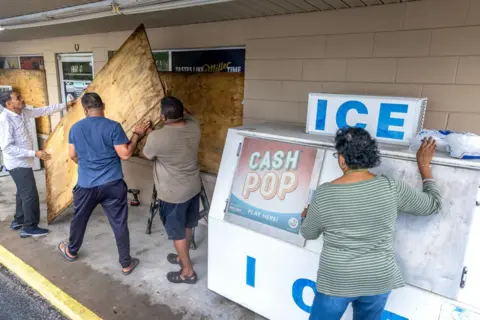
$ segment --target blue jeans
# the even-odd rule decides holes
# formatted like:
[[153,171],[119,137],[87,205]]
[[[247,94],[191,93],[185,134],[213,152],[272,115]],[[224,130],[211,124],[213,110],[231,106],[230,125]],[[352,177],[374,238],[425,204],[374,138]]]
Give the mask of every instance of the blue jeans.
[[317,292],[315,296],[309,320],[339,320],[341,319],[349,304],[352,303],[353,311],[353,320],[381,320],[384,309],[390,293],[373,296],[347,297],[340,297],[330,296]]

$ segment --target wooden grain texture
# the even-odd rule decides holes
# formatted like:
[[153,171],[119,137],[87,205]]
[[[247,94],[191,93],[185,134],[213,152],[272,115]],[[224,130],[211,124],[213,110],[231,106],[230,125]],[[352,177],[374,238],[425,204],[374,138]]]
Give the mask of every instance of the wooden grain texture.
[[[48,97],[45,70],[25,70],[15,69],[13,70],[0,70],[0,85],[7,85],[11,86],[23,96],[26,104],[36,107],[42,107],[48,105]],[[36,118],[36,129],[38,133],[45,134],[50,134],[51,132],[50,118],[46,116],[44,117]]]
[[[155,121],[160,117],[159,103],[164,94],[152,55],[150,46],[143,24],[133,33],[99,73],[84,92],[97,92],[102,98],[105,104],[105,113],[106,117],[121,123],[129,138],[135,125],[145,120]],[[48,220],[49,224],[64,211],[72,202],[72,190],[78,181],[77,165],[69,159],[68,150],[68,133],[73,124],[84,118],[84,111],[79,98],[77,104],[62,119],[46,143],[46,151],[53,155],[53,159],[45,163],[46,173]]]
[[[164,84],[169,95],[173,95],[181,100],[185,106],[194,116],[200,122],[202,135],[199,152],[199,163],[202,171],[210,173],[218,173],[219,168],[228,129],[242,125],[243,117],[244,75],[241,73],[202,73],[194,74],[172,73],[160,73],[161,80]],[[139,149],[143,149],[144,140],[139,146]]]

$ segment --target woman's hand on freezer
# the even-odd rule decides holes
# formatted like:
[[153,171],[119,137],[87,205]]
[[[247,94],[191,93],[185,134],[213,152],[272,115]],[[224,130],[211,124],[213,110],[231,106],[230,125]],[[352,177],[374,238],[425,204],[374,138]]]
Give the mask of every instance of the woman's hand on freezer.
[[418,167],[423,179],[432,179],[431,168],[431,162],[436,150],[436,141],[431,137],[427,139],[424,139],[421,146],[417,152],[417,161]]

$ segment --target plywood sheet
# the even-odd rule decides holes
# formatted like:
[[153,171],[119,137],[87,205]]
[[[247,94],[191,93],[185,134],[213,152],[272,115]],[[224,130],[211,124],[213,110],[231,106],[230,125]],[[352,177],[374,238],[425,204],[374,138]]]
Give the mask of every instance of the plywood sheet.
[[[242,125],[243,117],[244,77],[243,73],[202,73],[194,74],[172,73],[160,73],[161,79],[168,94],[177,97],[183,102],[185,106],[194,116],[200,122],[202,135],[199,151],[199,159],[200,169],[205,172],[214,173],[218,173],[219,168],[228,129]],[[143,149],[143,143],[139,145],[139,149]]]
[[[106,107],[106,117],[121,123],[128,136],[130,136],[135,125],[147,119],[153,121],[159,119],[159,103],[164,94],[152,55],[150,45],[144,27],[140,26],[126,41],[114,56],[98,74],[93,81],[85,91],[98,93],[102,98]],[[53,159],[45,163],[46,173],[48,217],[49,224],[72,203],[72,190],[78,179],[77,165],[69,159],[68,150],[68,133],[73,124],[85,117],[80,101],[72,109],[60,122],[46,143],[46,151],[53,155]]]
[[[0,70],[0,85],[7,85],[11,86],[23,96],[26,104],[38,107],[42,107],[48,105],[48,97],[45,72],[44,70],[20,70],[17,69],[13,70]],[[41,117],[36,119],[36,128],[38,133],[45,134],[51,134],[51,128],[49,117]]]

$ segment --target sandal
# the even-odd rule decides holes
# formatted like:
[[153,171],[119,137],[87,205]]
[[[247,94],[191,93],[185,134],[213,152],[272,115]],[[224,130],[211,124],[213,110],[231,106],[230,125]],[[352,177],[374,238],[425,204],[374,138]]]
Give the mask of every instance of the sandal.
[[140,261],[139,259],[135,258],[134,257],[131,261],[131,268],[127,271],[123,271],[122,269],[122,274],[125,276],[130,275],[136,268],[139,265]]
[[183,265],[177,254],[171,253],[167,255],[167,260],[172,264],[176,265],[180,265],[181,269],[183,269]]
[[[59,251],[60,251],[62,255],[67,261],[72,262],[76,260],[77,258],[77,256],[69,256],[69,254],[67,254],[68,243],[66,241],[62,241],[57,247]],[[63,249],[62,247],[63,244]]]
[[196,284],[196,283],[198,279],[197,274],[194,272],[192,276],[188,277],[185,276],[185,279],[182,279],[181,274],[182,276],[182,271],[177,271],[179,272],[169,272],[167,275],[167,280],[173,283],[178,284],[182,283],[189,284]]

